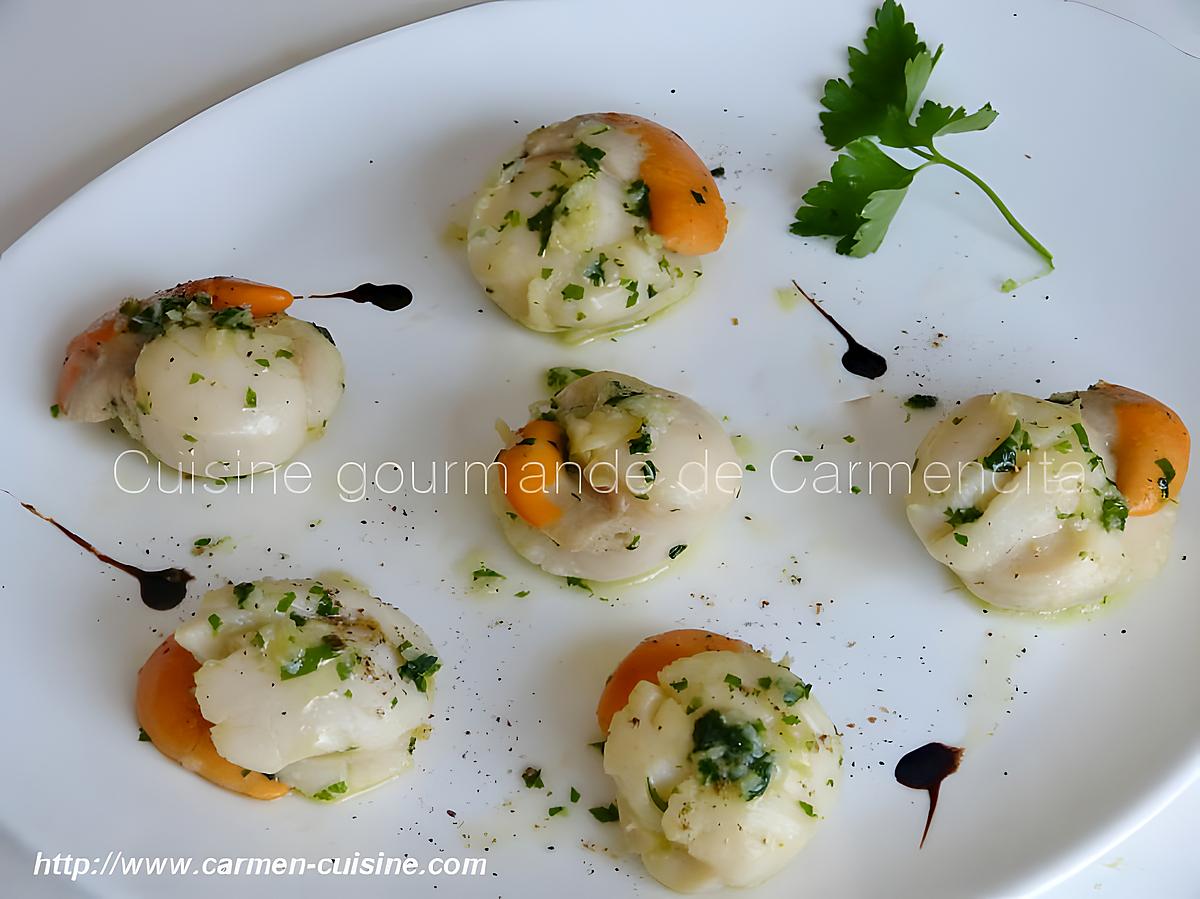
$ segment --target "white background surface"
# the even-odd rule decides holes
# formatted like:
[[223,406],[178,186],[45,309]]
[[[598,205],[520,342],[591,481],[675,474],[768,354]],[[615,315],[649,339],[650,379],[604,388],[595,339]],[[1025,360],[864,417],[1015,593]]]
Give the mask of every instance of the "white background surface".
[[[237,91],[307,59],[366,36],[467,4],[450,0],[213,0],[198,4],[164,3],[159,0],[109,0],[103,4],[81,0],[3,0],[0,4],[0,118],[5,123],[0,148],[0,248],[6,248],[51,209],[97,175],[172,126]],[[1200,897],[1200,861],[1195,852],[1195,835],[1200,832],[1200,787],[1194,787],[1160,817],[1101,860],[1049,894],[1056,899],[1101,895],[1112,897]],[[23,876],[30,860],[0,856],[0,875],[12,864]],[[1080,7],[1079,16],[1100,14]]]

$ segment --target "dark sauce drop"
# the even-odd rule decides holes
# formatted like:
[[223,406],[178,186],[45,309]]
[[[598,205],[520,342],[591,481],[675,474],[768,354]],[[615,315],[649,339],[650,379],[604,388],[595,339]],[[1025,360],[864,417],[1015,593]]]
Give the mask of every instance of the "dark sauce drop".
[[848,347],[841,360],[843,367],[852,374],[869,379],[877,379],[887,371],[887,363],[884,357],[857,342],[849,332],[827,311],[802,289],[794,280],[793,285],[810,303],[847,341]]
[[345,298],[361,304],[369,304],[381,309],[394,312],[405,308],[412,303],[413,297],[412,291],[403,285],[395,284],[378,285],[371,283],[364,283],[348,291],[319,295],[308,295],[308,298]]
[[937,804],[942,781],[958,769],[963,749],[932,741],[902,756],[895,769],[895,779],[901,784],[909,788],[927,791],[929,795],[929,809],[920,844],[922,848],[927,836]]
[[186,596],[187,583],[193,579],[192,575],[184,569],[172,568],[154,571],[147,571],[112,558],[98,550],[90,543],[32,505],[18,500],[24,509],[52,525],[74,542],[102,561],[134,577],[139,583],[141,599],[146,606],[157,611],[164,611],[177,607]]

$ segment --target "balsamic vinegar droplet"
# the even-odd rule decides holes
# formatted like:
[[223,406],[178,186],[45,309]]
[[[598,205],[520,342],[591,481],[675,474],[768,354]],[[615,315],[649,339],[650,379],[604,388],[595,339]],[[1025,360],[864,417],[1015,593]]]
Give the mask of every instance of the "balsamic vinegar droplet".
[[895,779],[905,787],[927,791],[929,795],[929,809],[920,844],[923,848],[937,805],[941,783],[958,769],[963,749],[938,742],[931,742],[908,753],[901,758],[895,769]]
[[134,577],[139,583],[141,599],[146,606],[157,611],[164,611],[177,607],[186,596],[187,583],[193,579],[192,575],[184,569],[176,568],[148,571],[114,559],[101,552],[90,543],[32,505],[18,500],[21,506],[32,514],[52,525],[74,542],[100,560]]
[[841,360],[843,366],[848,372],[867,379],[877,379],[887,371],[887,363],[884,357],[857,342],[849,332],[826,310],[801,288],[794,280],[793,285],[810,303],[847,341],[848,347]]
[[413,297],[412,291],[403,285],[395,284],[378,285],[367,282],[351,290],[334,293],[315,295],[308,295],[308,298],[345,298],[361,304],[369,304],[388,311],[398,311],[411,304]]

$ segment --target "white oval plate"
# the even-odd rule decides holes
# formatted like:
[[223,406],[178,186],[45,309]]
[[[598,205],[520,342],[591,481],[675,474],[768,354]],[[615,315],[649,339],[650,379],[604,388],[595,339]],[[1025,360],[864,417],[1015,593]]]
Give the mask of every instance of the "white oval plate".
[[[489,4],[377,37],[300,67],[235,97],[158,139],[65,203],[0,259],[10,336],[0,383],[10,431],[0,450],[2,485],[128,561],[188,565],[201,577],[179,611],[158,614],[140,606],[133,581],[80,552],[12,502],[2,503],[7,618],[3,825],[31,853],[233,856],[484,855],[490,876],[441,882],[440,895],[663,894],[585,808],[613,798],[595,751],[594,701],[612,664],[645,634],[682,624],[713,628],[790,655],[847,736],[843,800],[800,861],[753,896],[998,895],[1036,888],[1068,874],[1144,821],[1194,776],[1200,747],[1200,606],[1194,594],[1195,506],[1184,504],[1173,562],[1154,584],[1098,614],[1051,622],[989,613],[961,594],[908,530],[899,492],[781,494],[770,485],[772,456],[781,488],[797,484],[796,451],[832,461],[906,461],[937,412],[906,413],[901,400],[919,390],[952,401],[999,387],[1045,395],[1107,378],[1160,396],[1196,425],[1195,352],[1193,153],[1200,140],[1194,63],[1144,33],[1071,4],[909,4],[924,39],[947,47],[927,95],[970,106],[990,100],[1001,114],[988,133],[947,138],[944,148],[984,174],[1057,257],[1059,271],[1009,297],[995,285],[1038,264],[975,189],[946,170],[920,176],[879,253],[865,261],[835,256],[831,243],[787,235],[800,193],[827,172],[831,157],[817,130],[818,94],[867,25],[867,3],[627,3]],[[446,657],[432,739],[417,750],[418,770],[373,794],[329,808],[295,798],[261,806],[212,788],[138,742],[131,700],[135,670],[209,583],[346,570],[421,622]],[[269,478],[241,495],[122,493],[111,472],[125,437],[49,418],[52,386],[66,340],[121,297],[216,273],[240,274],[305,293],[344,289],[365,280],[407,282],[418,299],[399,315],[333,301],[304,301],[298,312],[331,328],[347,360],[347,394],[327,436],[301,454],[314,476],[307,494],[271,493]],[[754,466],[733,516],[657,582],[593,597],[533,571],[502,544],[481,494],[370,491],[365,502],[342,502],[336,475],[344,462],[416,464],[423,490],[431,461],[492,458],[495,417],[520,422],[549,365],[611,367],[687,393],[727,419]],[[536,124],[608,108],[653,116],[686,136],[711,165],[724,165],[732,228],[695,298],[641,332],[575,349],[520,329],[484,300],[448,231],[487,172]],[[902,753],[933,738],[966,746],[963,767],[946,784],[926,848],[917,851],[926,797],[894,784],[891,770]],[[794,277],[815,291],[865,343],[890,352],[890,373],[874,385],[839,375],[840,341],[809,308],[783,309],[774,293]],[[104,878],[86,888],[109,895],[156,895],[157,878]],[[375,896],[440,881],[357,878],[349,888]],[[497,595],[473,592],[469,572],[482,561],[507,575]],[[228,535],[237,548],[199,559],[188,554],[196,537]],[[314,876],[287,883],[293,895],[323,895],[335,885]],[[215,884],[199,876],[171,882],[173,893],[199,896]],[[552,794],[524,789],[519,773],[538,765]],[[221,883],[228,895],[256,895],[262,882],[246,877]],[[130,464],[120,471],[129,489],[146,470]]]

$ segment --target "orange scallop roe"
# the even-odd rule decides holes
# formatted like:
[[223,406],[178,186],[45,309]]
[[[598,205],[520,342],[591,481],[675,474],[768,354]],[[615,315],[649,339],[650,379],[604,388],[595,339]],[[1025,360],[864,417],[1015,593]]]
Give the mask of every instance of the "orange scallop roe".
[[727,231],[726,207],[708,167],[689,145],[675,132],[645,118],[625,113],[602,113],[594,118],[637,136],[645,153],[638,173],[649,190],[650,226],[669,250],[692,256],[713,252],[721,246]]
[[179,284],[184,296],[192,296],[198,293],[205,293],[211,297],[213,308],[220,309],[245,306],[249,308],[254,317],[263,317],[283,312],[295,299],[290,292],[275,286],[233,277],[212,277]]
[[[1090,389],[1111,399],[1116,428],[1112,451],[1115,458],[1117,487],[1126,498],[1131,516],[1142,516],[1154,513],[1171,498],[1177,498],[1187,475],[1190,451],[1190,436],[1188,430],[1174,411],[1156,399],[1133,389],[1101,381]],[[1174,477],[1167,486],[1168,497],[1164,497],[1160,480],[1166,476],[1158,460],[1166,460],[1174,471]]]
[[566,438],[563,429],[555,422],[535,418],[518,431],[516,444],[500,452],[496,459],[503,468],[503,489],[505,497],[515,513],[534,528],[543,528],[558,520],[563,512],[548,493],[556,483],[559,468],[565,459]]
[[204,719],[194,694],[195,674],[201,666],[190,653],[170,635],[151,655],[138,673],[135,704],[138,723],[158,750],[187,769],[224,788],[256,799],[269,800],[285,795],[291,788],[258,772],[248,772],[219,755],[211,738],[211,724]]
[[597,721],[603,734],[608,734],[613,717],[628,704],[632,691],[641,681],[656,682],[661,670],[677,660],[710,651],[755,652],[754,648],[745,642],[701,629],[677,629],[649,637],[637,645],[617,666],[608,680],[600,697],[596,711]]
[[82,332],[71,340],[68,346],[56,389],[56,402],[64,412],[68,411],[71,394],[79,381],[95,363],[101,346],[116,337],[120,331],[118,327],[119,313],[115,310],[98,319]]

